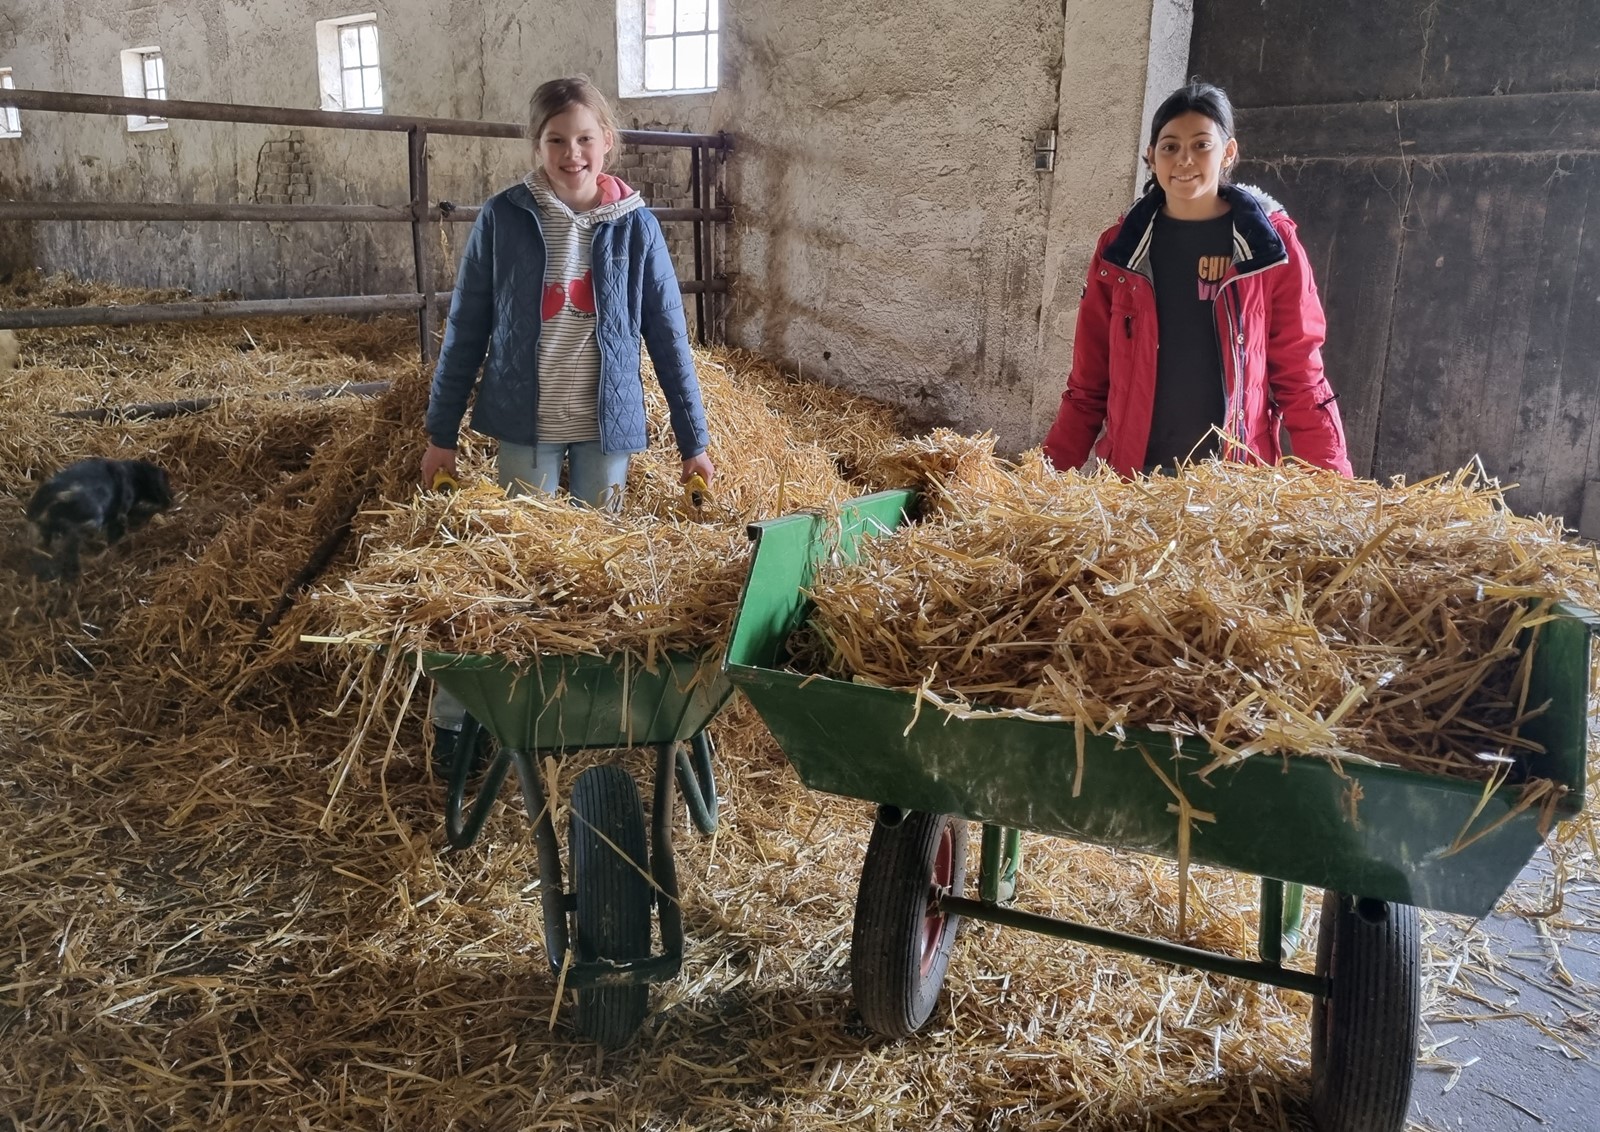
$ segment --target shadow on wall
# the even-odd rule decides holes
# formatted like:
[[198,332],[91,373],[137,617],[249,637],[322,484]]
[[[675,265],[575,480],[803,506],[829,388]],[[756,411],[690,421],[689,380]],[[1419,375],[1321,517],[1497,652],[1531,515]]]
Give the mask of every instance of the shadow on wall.
[[[11,276],[32,267],[36,261],[37,249],[36,223],[31,221],[19,221],[0,225],[0,283],[9,282]],[[0,176],[0,199],[19,200],[27,199],[27,185],[19,179]]]

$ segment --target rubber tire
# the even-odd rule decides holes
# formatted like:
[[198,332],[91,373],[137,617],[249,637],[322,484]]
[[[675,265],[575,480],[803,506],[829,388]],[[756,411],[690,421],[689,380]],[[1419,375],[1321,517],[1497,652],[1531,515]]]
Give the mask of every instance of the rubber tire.
[[[648,879],[647,835],[642,803],[634,780],[624,767],[608,765],[588,768],[578,776],[570,795],[570,850],[575,901],[574,959],[578,962],[648,958],[651,942],[652,887]],[[626,1044],[640,1027],[648,1011],[649,985],[590,987],[577,989],[576,1029],[605,1048],[614,1050]],[[628,857],[620,857],[613,844]]]
[[851,983],[855,1003],[865,1025],[885,1037],[903,1038],[917,1031],[932,1014],[946,975],[961,917],[946,913],[935,944],[925,950],[932,937],[925,917],[941,843],[948,833],[951,853],[950,894],[960,895],[965,887],[967,822],[949,815],[906,812],[898,824],[875,823],[863,864],[854,919],[851,948]]
[[1414,906],[1390,903],[1381,922],[1371,923],[1356,912],[1355,898],[1329,891],[1324,894],[1317,946],[1316,972],[1333,980],[1331,996],[1314,1000],[1312,1014],[1312,1118],[1319,1132],[1404,1132],[1417,1056],[1421,1007],[1420,916]]

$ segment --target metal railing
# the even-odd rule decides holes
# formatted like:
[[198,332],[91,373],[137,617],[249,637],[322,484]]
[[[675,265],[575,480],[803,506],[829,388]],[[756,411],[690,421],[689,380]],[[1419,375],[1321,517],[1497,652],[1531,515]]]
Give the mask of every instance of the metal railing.
[[[451,293],[435,291],[437,242],[430,237],[430,224],[475,220],[479,207],[430,201],[428,139],[432,135],[520,139],[527,131],[517,124],[397,115],[300,110],[292,108],[16,89],[4,91],[3,105],[21,110],[114,116],[132,115],[225,123],[402,133],[407,137],[409,205],[0,201],[0,221],[103,221],[392,222],[411,224],[415,292],[407,294],[356,295],[98,307],[73,307],[0,310],[0,329],[174,322],[206,319],[417,311],[420,352],[426,362],[434,358],[439,306],[448,304]],[[694,298],[696,336],[703,343],[721,334],[722,298],[728,287],[719,260],[715,229],[732,221],[723,186],[724,165],[732,144],[727,134],[621,130],[620,140],[631,144],[689,148],[692,208],[651,208],[659,221],[693,224],[693,278],[679,282],[682,292]]]

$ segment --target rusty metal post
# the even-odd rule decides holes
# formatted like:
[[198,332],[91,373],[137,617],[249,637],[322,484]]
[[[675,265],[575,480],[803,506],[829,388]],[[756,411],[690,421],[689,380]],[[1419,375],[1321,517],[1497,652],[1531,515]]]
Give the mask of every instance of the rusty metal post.
[[[695,145],[691,150],[691,170],[692,206],[698,215],[704,204],[702,196],[702,148]],[[697,217],[693,222],[693,254],[694,280],[703,285],[705,280],[702,256],[702,233],[703,221]],[[697,340],[702,347],[707,343],[706,330],[706,296],[703,290],[695,294]]]
[[[708,281],[716,285],[709,289],[712,314],[710,332],[714,341],[726,343],[726,303],[723,297],[727,290],[726,258],[728,250],[727,226],[708,225],[707,240],[709,252]],[[731,210],[727,205],[725,173],[729,148],[728,135],[719,131],[719,144],[714,151],[714,168],[708,180],[707,198],[703,205],[709,210],[715,210],[731,219]]]
[[[429,206],[427,141],[428,133],[425,127],[414,126],[408,130],[409,185],[411,196],[411,222],[416,290],[420,296],[433,293],[433,261],[428,232]],[[433,304],[425,302],[419,307],[418,320],[421,358],[425,364],[433,362],[435,357],[435,339],[438,322],[437,312]]]

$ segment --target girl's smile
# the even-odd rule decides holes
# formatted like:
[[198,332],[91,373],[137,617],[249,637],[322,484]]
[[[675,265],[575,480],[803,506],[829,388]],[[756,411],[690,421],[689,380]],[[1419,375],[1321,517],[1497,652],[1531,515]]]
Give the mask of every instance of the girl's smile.
[[576,212],[586,211],[599,204],[601,195],[598,180],[606,156],[614,146],[611,133],[602,126],[593,110],[581,104],[574,104],[547,121],[539,137],[536,156],[557,196]]
[[1228,206],[1217,196],[1223,175],[1237,155],[1237,140],[1226,136],[1212,119],[1197,111],[1190,111],[1174,118],[1164,125],[1155,143],[1146,155],[1158,183],[1167,195],[1167,213],[1179,219],[1208,219],[1226,212]]

